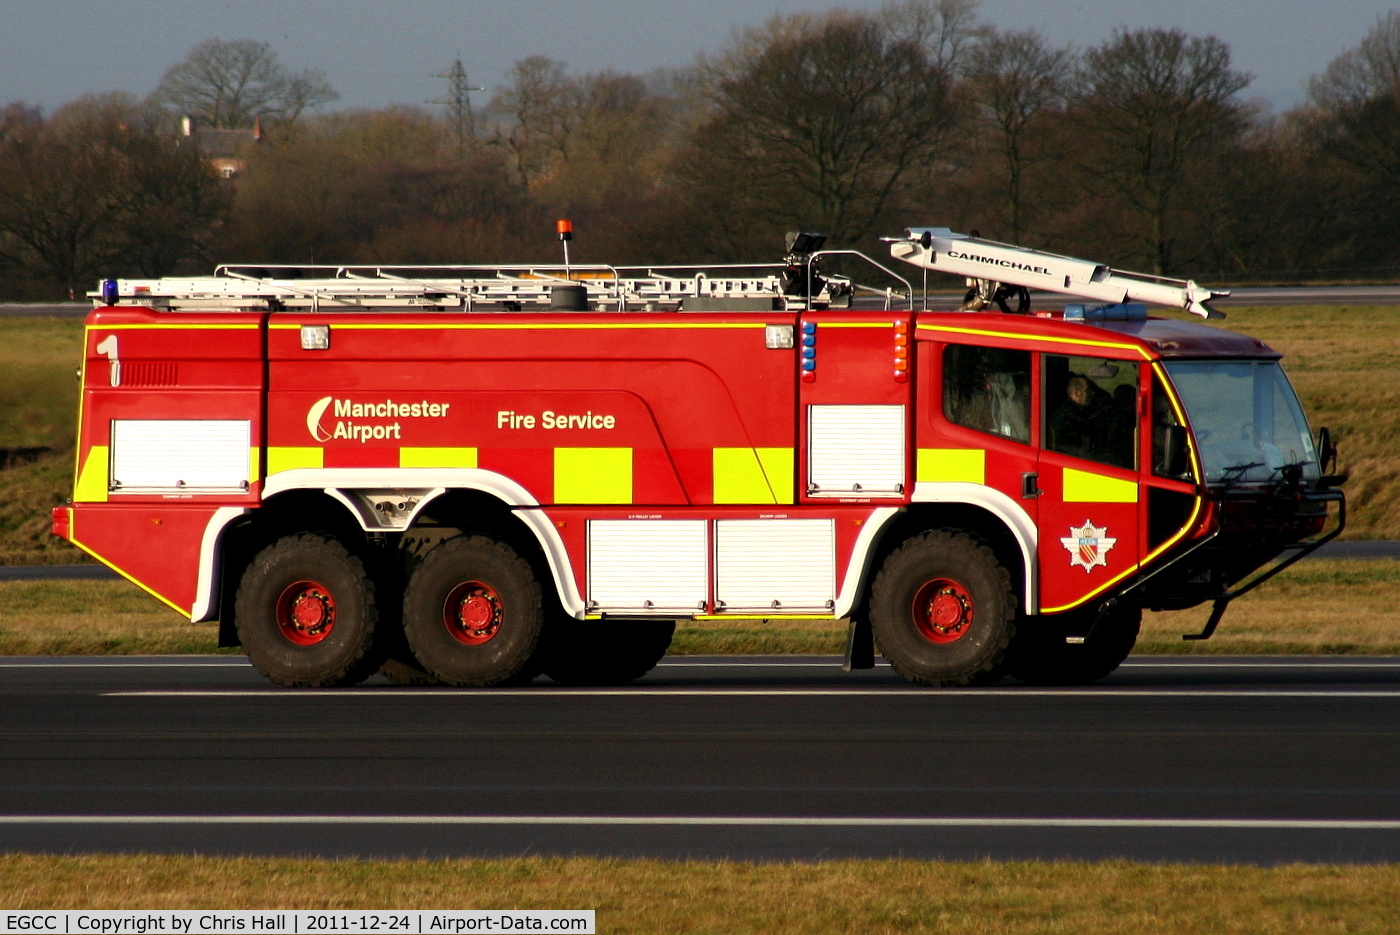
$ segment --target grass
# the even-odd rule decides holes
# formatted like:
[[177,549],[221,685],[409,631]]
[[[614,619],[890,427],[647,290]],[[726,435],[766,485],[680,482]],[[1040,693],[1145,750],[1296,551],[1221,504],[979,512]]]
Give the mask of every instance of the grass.
[[1400,307],[1354,307],[1312,306],[1292,308],[1232,308],[1224,326],[1255,336],[1285,355],[1283,363],[1301,399],[1313,428],[1329,426],[1340,444],[1340,467],[1351,475],[1348,485],[1349,526],[1347,539],[1400,539],[1400,379],[1396,375],[1396,361],[1400,359]]
[[36,461],[0,471],[0,565],[31,564],[60,564],[90,561],[76,549],[49,534],[51,508],[63,504],[71,493],[79,385],[76,372],[81,365],[83,322],[76,318],[0,317],[0,448],[46,448],[50,450]]
[[771,932],[878,933],[1072,933],[1171,932],[1180,935],[1235,933],[1389,933],[1400,929],[1400,866],[1288,866],[1273,867],[1169,866],[1123,862],[938,862],[887,860],[778,864],[565,858],[417,861],[315,861],[288,859],[0,855],[0,905],[7,909],[434,909],[594,909],[599,933]]
[[[1216,636],[1205,642],[1183,642],[1180,635],[1202,630],[1210,607],[1146,615],[1137,652],[1161,654],[1317,653],[1340,654],[1400,654],[1400,620],[1393,609],[1400,605],[1400,560],[1336,561],[1318,559],[1302,562],[1231,605]],[[28,580],[0,582],[0,655],[125,655],[205,653],[216,652],[216,625],[191,623],[125,581]],[[845,651],[845,626],[840,623],[772,620],[713,624],[685,623],[678,628],[671,654],[839,654]]]

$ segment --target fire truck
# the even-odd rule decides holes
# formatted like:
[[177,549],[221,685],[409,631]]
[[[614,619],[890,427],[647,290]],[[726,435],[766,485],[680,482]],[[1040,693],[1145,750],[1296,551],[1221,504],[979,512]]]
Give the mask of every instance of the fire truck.
[[[103,281],[87,320],[75,486],[70,505],[54,510],[54,530],[193,621],[217,621],[220,645],[238,645],[273,683],[311,687],[352,685],[379,671],[398,681],[478,686],[518,684],[543,674],[563,684],[623,684],[648,672],[668,649],[677,621],[720,626],[743,620],[847,621],[846,668],[871,667],[877,652],[906,679],[929,686],[988,685],[1008,676],[1035,684],[1086,684],[1108,675],[1134,647],[1143,611],[1214,605],[1199,639],[1210,636],[1230,602],[1337,535],[1346,521],[1334,446],[1325,428],[1315,441],[1276,352],[1258,340],[1185,318],[1148,316],[1147,302],[1220,318],[1211,303],[1227,293],[936,228],[913,228],[887,240],[891,260],[825,248],[820,235],[791,234],[783,262],[753,266],[629,267],[569,264],[564,224],[565,263],[535,266],[219,267],[211,277]],[[969,288],[961,309],[931,308],[929,274],[962,276]],[[1031,311],[1029,289],[1078,298],[1055,311]]]

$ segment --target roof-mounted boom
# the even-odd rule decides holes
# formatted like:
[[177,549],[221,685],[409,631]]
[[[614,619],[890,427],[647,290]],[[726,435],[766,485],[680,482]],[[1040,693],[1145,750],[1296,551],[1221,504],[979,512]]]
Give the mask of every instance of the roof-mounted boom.
[[892,256],[913,265],[982,282],[999,283],[1084,297],[1114,303],[1137,301],[1180,308],[1206,319],[1223,319],[1225,314],[1211,307],[1210,301],[1228,296],[1230,292],[1210,290],[1188,280],[1178,280],[1113,269],[1102,264],[956,233],[946,228],[908,228],[903,237],[887,238]]

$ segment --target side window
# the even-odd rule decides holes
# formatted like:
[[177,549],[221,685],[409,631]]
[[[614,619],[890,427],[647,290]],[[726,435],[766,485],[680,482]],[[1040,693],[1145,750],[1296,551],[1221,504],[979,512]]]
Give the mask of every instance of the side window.
[[1152,382],[1152,464],[1154,476],[1190,482],[1193,478],[1189,460],[1186,431],[1172,406],[1160,378],[1154,375]]
[[1030,441],[1030,352],[1002,349],[950,345],[945,348],[943,358],[943,396],[945,417],[952,423],[1025,443]]
[[1093,358],[1047,354],[1043,356],[1045,368],[1043,390],[1045,405],[1045,447],[1052,451],[1132,470],[1136,466],[1138,375],[1134,363]]

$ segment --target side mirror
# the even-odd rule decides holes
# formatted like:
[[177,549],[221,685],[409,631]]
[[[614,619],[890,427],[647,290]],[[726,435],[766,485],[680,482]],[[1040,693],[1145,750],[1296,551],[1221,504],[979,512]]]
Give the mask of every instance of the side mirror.
[[1338,451],[1329,428],[1320,427],[1316,444],[1319,469],[1322,474],[1334,473]]
[[1329,428],[1323,426],[1319,431],[1316,445],[1319,469],[1321,473],[1319,488],[1327,488],[1340,486],[1348,479],[1349,475],[1344,473],[1336,473],[1338,450]]

